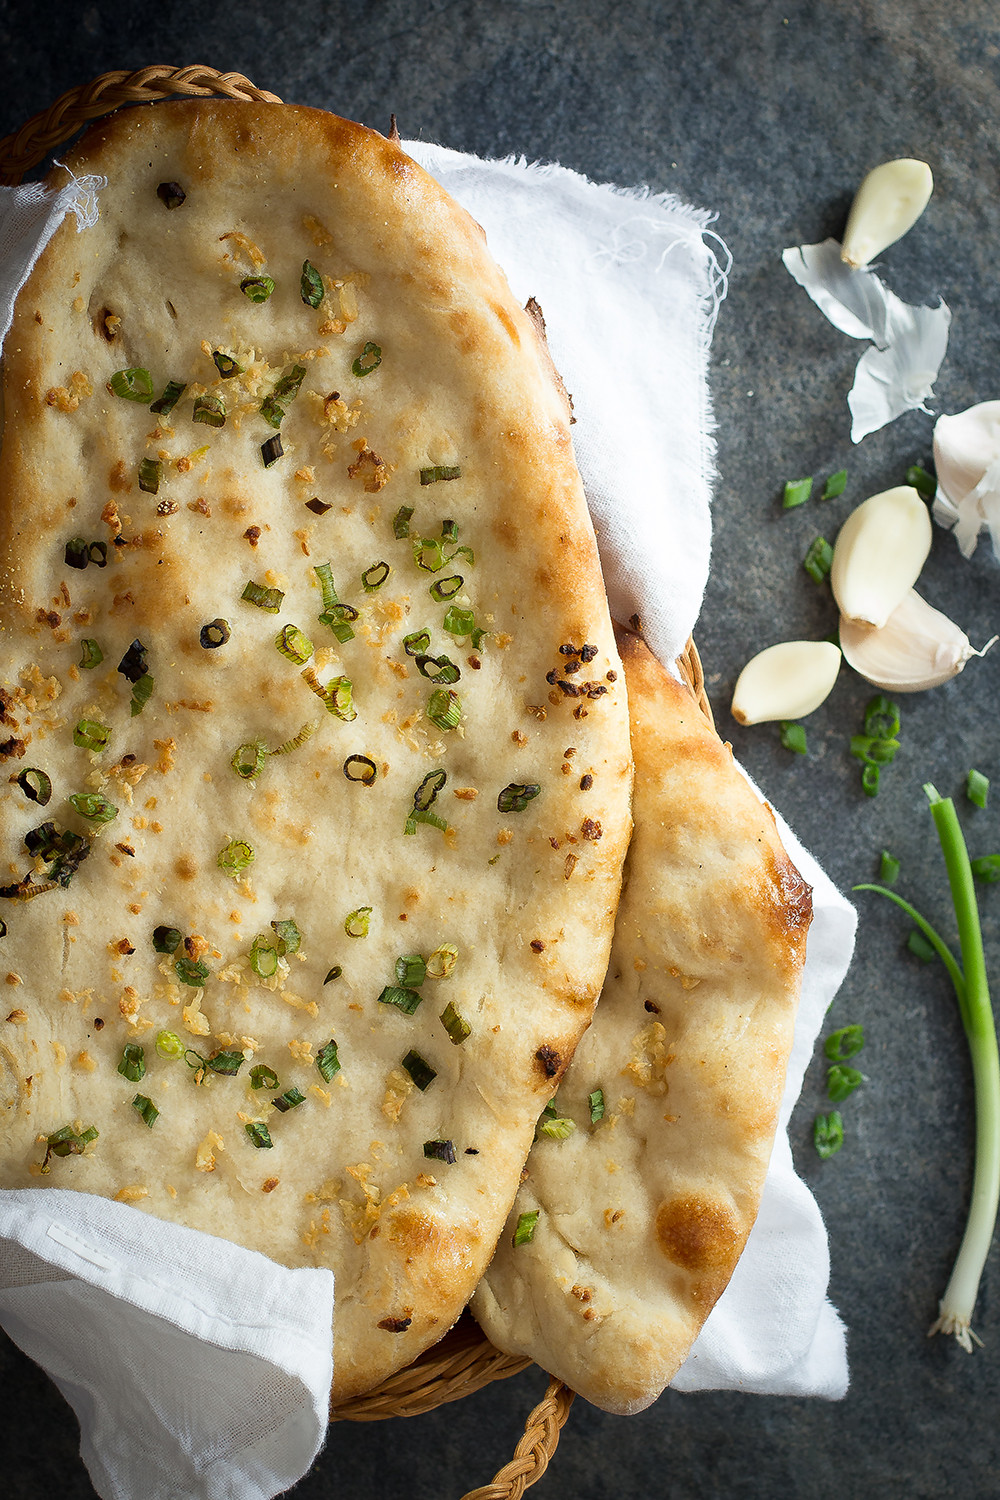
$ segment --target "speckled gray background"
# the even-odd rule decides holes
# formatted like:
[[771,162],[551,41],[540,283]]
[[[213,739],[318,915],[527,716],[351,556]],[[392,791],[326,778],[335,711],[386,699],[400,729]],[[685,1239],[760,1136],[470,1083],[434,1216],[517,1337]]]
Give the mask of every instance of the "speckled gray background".
[[[842,888],[873,875],[884,845],[904,860],[900,887],[952,936],[945,880],[920,784],[959,794],[970,764],[995,778],[994,804],[983,813],[959,802],[973,855],[1000,850],[1000,653],[970,667],[956,683],[904,701],[902,749],[875,802],[862,797],[847,745],[870,691],[848,671],[811,721],[807,759],[783,752],[772,727],[740,731],[727,714],[732,684],[747,655],[778,638],[827,634],[835,622],[829,594],[804,576],[800,559],[817,531],[831,537],[852,506],[930,456],[931,417],[915,412],[852,448],[845,400],[859,347],[829,327],[781,268],[781,248],[839,233],[856,182],[877,161],[912,153],[932,164],[937,191],[917,229],[885,256],[885,277],[909,301],[947,300],[955,320],[934,403],[941,412],[1000,396],[1000,193],[1000,18],[994,4],[915,0],[650,3],[474,3],[280,3],[35,6],[0,0],[0,132],[13,129],[67,88],[110,69],[197,61],[244,72],[290,101],[326,106],[384,130],[394,110],[403,133],[482,153],[557,160],[598,180],[647,184],[712,208],[736,261],[712,352],[719,467],[713,569],[698,636],[720,727],[746,765]],[[922,968],[902,948],[906,928],[889,905],[864,897],[855,963],[831,1013],[831,1025],[864,1022],[866,1083],[843,1108],[848,1140],[840,1156],[821,1164],[810,1148],[811,1119],[822,1104],[823,1064],[813,1063],[791,1131],[798,1166],[818,1195],[831,1234],[832,1296],[848,1324],[853,1387],[842,1404],[725,1394],[665,1397],[640,1417],[610,1418],[578,1401],[539,1494],[550,1500],[718,1500],[992,1497],[999,1493],[1000,1329],[996,1254],[988,1265],[975,1321],[987,1347],[973,1356],[926,1334],[960,1237],[971,1173],[970,1075],[954,1005],[939,967]],[[508,1457],[545,1382],[535,1371],[420,1419],[335,1427],[317,1466],[293,1492],[297,1500],[448,1500],[487,1480]],[[93,1500],[71,1415],[43,1375],[4,1340],[0,1345],[0,1495],[16,1500]],[[937,532],[923,591],[982,643],[1000,622],[1000,568],[987,541],[967,565],[948,536]],[[845,467],[851,476],[842,499],[781,513],[783,480]],[[988,955],[1000,976],[1000,885],[982,893]]]

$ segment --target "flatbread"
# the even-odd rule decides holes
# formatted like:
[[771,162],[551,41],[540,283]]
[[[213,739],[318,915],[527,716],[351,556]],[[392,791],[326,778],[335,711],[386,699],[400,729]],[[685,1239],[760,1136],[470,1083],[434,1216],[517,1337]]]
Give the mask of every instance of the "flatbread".
[[[96,228],[62,224],[21,295],[5,350],[6,428],[0,460],[0,743],[1,967],[8,1001],[0,1016],[0,1187],[72,1187],[238,1241],[287,1265],[329,1265],[336,1274],[335,1400],[371,1387],[446,1331],[480,1277],[511,1202],[537,1116],[585,1027],[603,980],[630,823],[631,764],[625,691],[562,396],[534,328],[488,255],[480,228],[391,140],[317,110],[211,101],[128,110],[99,125],[67,160],[71,171],[107,175]],[[178,1037],[186,1058],[158,1054],[162,1031]],[[170,412],[161,410],[168,381],[186,386]]]
[[[772,1145],[790,1048],[811,910],[810,891],[782,849],[770,809],[758,800],[687,690],[664,670],[636,635],[621,638],[631,708],[635,762],[634,827],[608,977],[593,1023],[580,1045],[555,1100],[556,1123],[545,1119],[528,1161],[528,1173],[472,1310],[491,1341],[502,1350],[531,1357],[593,1403],[618,1414],[642,1410],[668,1385],[733,1272],[755,1219]],[[537,1212],[531,1240],[513,1244],[519,1221],[524,1236]]]

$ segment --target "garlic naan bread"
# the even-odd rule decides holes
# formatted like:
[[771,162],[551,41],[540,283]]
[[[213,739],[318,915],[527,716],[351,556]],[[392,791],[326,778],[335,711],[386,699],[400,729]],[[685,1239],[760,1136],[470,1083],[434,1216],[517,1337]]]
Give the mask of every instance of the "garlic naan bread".
[[562,1074],[603,983],[630,824],[631,765],[626,696],[563,400],[534,327],[488,255],[480,229],[392,140],[317,110],[212,101],[123,111],[93,130],[67,161],[73,172],[107,175],[96,228],[63,222],[20,296],[4,356],[5,430],[0,458],[1,970],[8,1000],[0,1015],[0,1186],[73,1187],[237,1241],[288,1265],[327,1265],[336,1272],[335,1400],[371,1387],[446,1331],[479,1280],[515,1192],[538,1112]]
[[607,980],[593,1023],[582,1041],[528,1159],[528,1173],[472,1310],[491,1341],[503,1351],[530,1356],[591,1402],[611,1412],[630,1413],[648,1406],[672,1379],[735,1267],[756,1216],[784,1085],[811,911],[811,893],[781,848],[771,812],[747,784],[688,691],[662,668],[637,635],[620,635],[630,701],[635,762],[634,829]]

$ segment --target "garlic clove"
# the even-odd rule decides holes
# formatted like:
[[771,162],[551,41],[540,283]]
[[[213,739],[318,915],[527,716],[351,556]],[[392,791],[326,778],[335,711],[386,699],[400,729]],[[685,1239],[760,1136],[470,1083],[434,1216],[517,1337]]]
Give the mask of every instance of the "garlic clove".
[[837,678],[841,660],[841,651],[829,641],[795,641],[775,644],[755,656],[742,670],[735,686],[731,709],[733,717],[743,725],[780,720],[799,719],[814,711],[828,696]]
[[908,231],[924,211],[933,189],[933,178],[930,167],[922,161],[904,158],[886,162],[869,172],[860,185],[848,216],[840,258],[855,270],[865,265]]
[[1000,400],[978,404],[960,413],[939,417],[934,428],[934,457],[938,486],[933,508],[934,519],[942,525],[953,529],[961,551],[967,557],[973,555],[981,529],[990,529],[998,556],[1000,552]]
[[916,591],[911,589],[880,629],[842,618],[839,637],[844,658],[853,669],[875,686],[894,692],[918,692],[941,684],[959,674],[970,659],[984,655],[996,641],[996,636],[979,651],[974,649],[965,633],[945,615],[928,604]]
[[881,628],[914,584],[931,548],[932,528],[928,510],[915,488],[900,486],[871,497],[855,509],[842,526],[835,543],[830,576],[831,587],[842,616]]

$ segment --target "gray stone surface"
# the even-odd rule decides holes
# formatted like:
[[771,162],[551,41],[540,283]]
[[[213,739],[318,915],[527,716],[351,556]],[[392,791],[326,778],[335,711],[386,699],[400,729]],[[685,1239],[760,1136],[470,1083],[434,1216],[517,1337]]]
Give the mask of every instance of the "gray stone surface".
[[[851,507],[930,455],[931,417],[915,412],[852,448],[845,399],[859,347],[828,326],[780,266],[781,248],[839,233],[854,188],[867,168],[894,155],[917,154],[933,165],[937,191],[919,227],[884,257],[885,276],[904,299],[949,302],[955,320],[934,406],[948,412],[998,395],[1000,22],[987,0],[942,5],[926,0],[650,3],[478,4],[463,0],[275,4],[36,7],[0,0],[0,48],[6,61],[0,130],[13,129],[67,88],[110,69],[196,60],[244,72],[289,100],[325,106],[384,129],[395,110],[404,133],[483,153],[558,160],[597,179],[650,184],[711,208],[736,259],[713,350],[719,464],[713,569],[698,637],[722,734],[842,888],[873,875],[883,846],[904,860],[900,887],[952,936],[946,882],[920,784],[959,794],[970,764],[995,777],[996,797],[986,813],[959,804],[974,854],[1000,849],[999,652],[949,686],[904,701],[902,749],[875,802],[862,797],[847,745],[870,691],[848,671],[809,724],[809,758],[790,757],[771,726],[742,732],[727,715],[732,684],[747,655],[778,638],[826,634],[835,622],[829,596],[801,572],[801,556],[817,531],[831,537]],[[539,1493],[553,1500],[669,1495],[672,1500],[990,1497],[996,1495],[1000,1317],[996,1252],[987,1267],[976,1321],[987,1347],[973,1356],[925,1335],[961,1235],[971,1174],[971,1078],[953,1000],[939,967],[922,968],[902,950],[906,925],[888,905],[863,896],[856,958],[829,1021],[865,1023],[864,1086],[844,1107],[848,1143],[838,1157],[821,1164],[810,1149],[811,1118],[823,1105],[823,1064],[814,1060],[791,1131],[797,1163],[821,1202],[831,1234],[832,1296],[848,1323],[853,1385],[843,1404],[726,1394],[666,1397],[638,1418],[612,1419],[578,1402]],[[418,1420],[335,1427],[319,1463],[294,1491],[297,1500],[347,1496],[440,1500],[486,1482],[509,1456],[544,1382],[535,1371]],[[14,1500],[87,1500],[93,1493],[78,1457],[75,1423],[46,1378],[3,1341],[3,1494]],[[948,536],[936,534],[924,592],[982,643],[999,624],[1000,569],[987,542],[966,565]],[[849,467],[850,483],[841,500],[781,513],[784,479]],[[982,892],[988,954],[1000,974],[1000,887]]]

